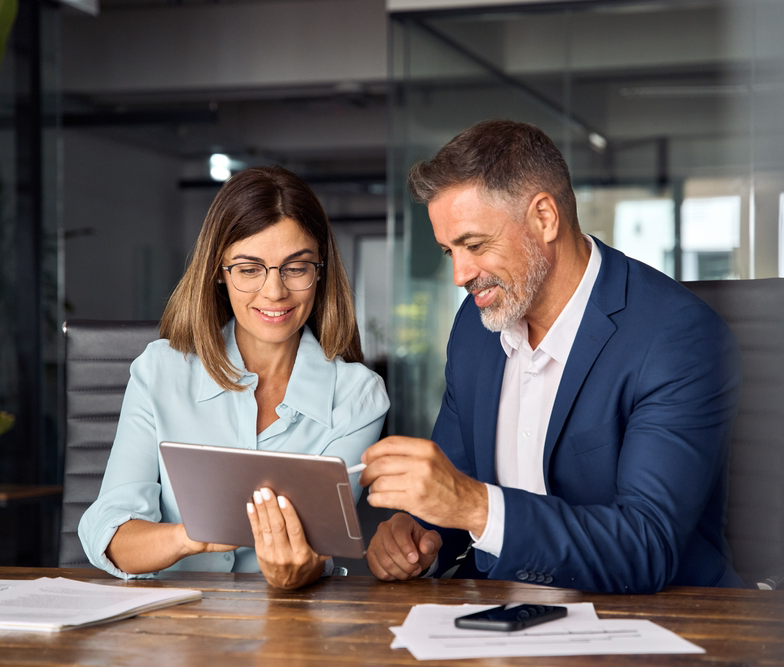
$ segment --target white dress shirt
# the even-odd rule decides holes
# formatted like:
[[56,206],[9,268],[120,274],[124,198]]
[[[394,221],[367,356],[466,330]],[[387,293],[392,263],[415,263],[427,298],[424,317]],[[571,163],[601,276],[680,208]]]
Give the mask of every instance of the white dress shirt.
[[536,349],[531,348],[528,341],[528,325],[524,318],[510,327],[501,331],[501,344],[507,356],[501,392],[497,423],[496,446],[496,477],[499,486],[488,484],[488,520],[481,538],[471,535],[475,539],[474,548],[499,556],[503,544],[505,513],[504,498],[500,486],[517,488],[540,494],[546,494],[543,464],[544,444],[552,410],[563,372],[601,265],[601,254],[592,238],[585,236],[591,248],[590,259],[580,283],[569,301]]

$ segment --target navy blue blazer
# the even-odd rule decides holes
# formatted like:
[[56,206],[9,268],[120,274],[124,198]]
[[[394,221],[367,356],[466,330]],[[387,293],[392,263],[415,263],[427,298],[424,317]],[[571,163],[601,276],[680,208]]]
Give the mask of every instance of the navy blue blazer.
[[[500,558],[475,550],[476,567],[489,578],[528,581],[593,591],[644,593],[657,591],[667,585],[745,586],[732,568],[729,548],[724,536],[730,440],[740,386],[740,352],[726,322],[687,289],[656,270],[597,241],[603,262],[565,367],[546,434],[543,465],[547,496],[505,487],[505,533]],[[456,316],[448,346],[445,394],[432,437],[459,470],[483,482],[496,484],[495,455],[496,424],[506,356],[500,344],[500,334],[485,330],[472,296],[467,297]],[[468,544],[467,532],[438,528],[445,542],[439,554],[439,571],[447,569]]]

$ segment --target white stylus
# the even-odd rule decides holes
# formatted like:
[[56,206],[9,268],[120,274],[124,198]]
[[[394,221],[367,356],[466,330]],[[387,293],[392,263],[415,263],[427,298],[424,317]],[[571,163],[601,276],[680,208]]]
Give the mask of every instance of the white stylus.
[[363,471],[366,468],[366,464],[362,463],[358,464],[347,468],[347,472],[349,475]]

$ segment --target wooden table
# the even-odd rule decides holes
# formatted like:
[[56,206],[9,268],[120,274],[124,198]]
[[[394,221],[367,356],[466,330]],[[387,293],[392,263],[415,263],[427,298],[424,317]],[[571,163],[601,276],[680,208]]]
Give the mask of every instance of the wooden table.
[[470,665],[602,666],[641,665],[648,667],[679,665],[784,666],[784,591],[672,588],[655,595],[601,595],[508,582],[457,580],[424,580],[387,584],[368,577],[337,577],[324,579],[310,587],[290,592],[271,589],[258,575],[240,574],[182,573],[152,581],[123,582],[95,570],[12,568],[0,568],[0,580],[58,576],[122,586],[129,585],[198,588],[204,592],[203,600],[168,608],[110,624],[49,635],[0,631],[0,666],[130,665],[199,667],[232,667],[236,665],[335,666],[439,664],[434,662],[420,663],[405,649],[389,649],[393,637],[388,627],[401,624],[413,603],[500,603],[526,600],[540,603],[593,602],[600,618],[647,618],[707,649],[702,655],[637,655],[444,661],[455,667]]

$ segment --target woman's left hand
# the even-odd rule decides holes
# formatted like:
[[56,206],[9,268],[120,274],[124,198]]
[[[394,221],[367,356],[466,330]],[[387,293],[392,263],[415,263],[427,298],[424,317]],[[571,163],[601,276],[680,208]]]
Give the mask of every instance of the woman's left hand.
[[255,541],[256,553],[261,570],[268,582],[278,588],[293,589],[313,582],[322,574],[325,561],[329,558],[318,554],[312,550],[306,539],[299,517],[288,499],[281,496],[276,497],[271,489],[263,488],[253,493],[253,502],[248,503],[247,510]]

